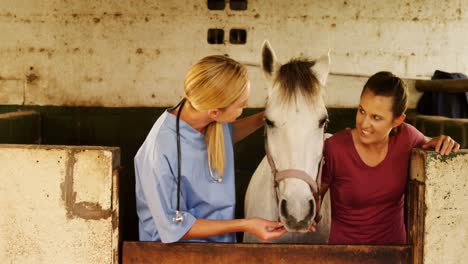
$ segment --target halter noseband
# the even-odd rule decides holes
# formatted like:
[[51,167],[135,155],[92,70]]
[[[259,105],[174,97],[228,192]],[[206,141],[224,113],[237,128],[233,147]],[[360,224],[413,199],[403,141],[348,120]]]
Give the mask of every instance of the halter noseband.
[[278,171],[276,167],[268,146],[267,129],[265,126],[264,133],[264,141],[266,156],[271,169],[272,174],[274,179],[274,183],[277,201],[279,203],[279,197],[278,190],[279,182],[288,178],[294,178],[299,179],[307,183],[310,187],[316,203],[316,215],[314,220],[318,223],[322,217],[320,213],[321,204],[320,189],[322,173],[322,168],[325,161],[323,155],[319,165],[319,169],[317,175],[317,181],[313,181],[309,175],[305,171],[301,170],[293,169],[289,169]]

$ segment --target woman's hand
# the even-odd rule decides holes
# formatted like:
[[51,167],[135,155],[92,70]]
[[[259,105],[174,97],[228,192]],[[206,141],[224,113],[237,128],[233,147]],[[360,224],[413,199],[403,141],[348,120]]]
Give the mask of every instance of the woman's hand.
[[312,220],[311,225],[309,227],[308,231],[311,232],[316,232],[316,228],[317,224],[315,220]]
[[277,239],[283,235],[287,232],[282,223],[258,218],[253,218],[251,219],[247,219],[247,223],[246,230],[247,232],[252,234],[262,241],[268,241]]
[[460,149],[460,144],[455,141],[449,136],[443,135],[439,136],[431,139],[422,146],[423,149],[427,149],[431,147],[432,147],[436,150],[435,151],[443,155],[449,154],[451,151],[456,152]]

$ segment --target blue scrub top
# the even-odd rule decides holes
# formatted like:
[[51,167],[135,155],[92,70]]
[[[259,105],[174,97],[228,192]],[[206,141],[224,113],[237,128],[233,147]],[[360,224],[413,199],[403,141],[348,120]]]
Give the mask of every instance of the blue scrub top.
[[[136,198],[136,204],[139,221],[139,241],[161,241],[165,243],[177,242],[186,234],[197,218],[217,220],[228,220],[234,218],[235,204],[234,162],[233,151],[233,124],[223,124],[225,151],[225,169],[221,183],[216,182],[210,175],[207,155],[207,150],[204,135],[180,119],[181,169],[181,187],[180,210],[184,219],[182,224],[174,222],[177,200],[177,163],[176,116],[170,113],[168,108],[158,119],[153,126],[145,141],[135,156]],[[235,232],[201,239],[183,240],[194,242],[236,242]],[[219,176],[214,171],[213,175],[215,179]]]

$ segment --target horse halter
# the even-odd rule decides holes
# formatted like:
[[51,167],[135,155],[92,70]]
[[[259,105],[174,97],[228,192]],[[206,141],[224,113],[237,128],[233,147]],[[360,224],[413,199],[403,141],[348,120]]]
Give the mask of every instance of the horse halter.
[[305,182],[310,186],[314,199],[316,203],[316,215],[314,220],[318,223],[322,217],[320,213],[321,204],[320,189],[322,173],[322,168],[325,161],[323,155],[319,165],[319,169],[316,177],[317,181],[313,181],[309,175],[305,171],[301,170],[293,169],[286,169],[279,172],[276,167],[268,146],[267,127],[265,127],[264,132],[264,141],[266,156],[271,169],[272,174],[274,179],[274,183],[277,201],[279,204],[279,200],[278,187],[280,182],[288,178],[294,178],[299,179]]

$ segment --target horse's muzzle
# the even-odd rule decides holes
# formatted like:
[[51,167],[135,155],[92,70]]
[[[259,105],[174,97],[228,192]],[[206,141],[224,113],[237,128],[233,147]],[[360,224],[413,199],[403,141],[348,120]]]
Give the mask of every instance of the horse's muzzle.
[[316,208],[314,199],[309,200],[309,208],[308,213],[303,219],[299,219],[291,214],[288,208],[288,203],[286,199],[282,199],[280,203],[280,219],[283,223],[288,232],[307,232],[311,224],[316,212],[315,213]]

